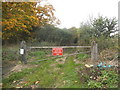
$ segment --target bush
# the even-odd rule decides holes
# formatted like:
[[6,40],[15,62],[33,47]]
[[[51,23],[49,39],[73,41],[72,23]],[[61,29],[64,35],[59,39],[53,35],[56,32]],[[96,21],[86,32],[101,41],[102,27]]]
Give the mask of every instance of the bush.
[[17,60],[18,60],[19,57],[18,52],[17,50],[4,49],[2,51],[2,60],[4,61],[8,60],[6,61]]
[[96,40],[98,44],[99,53],[100,52],[103,50],[108,48],[117,49],[118,45],[118,38],[117,37],[115,38],[107,38],[103,36],[100,37]]
[[88,80],[88,84],[89,88],[117,88],[118,82],[118,74],[114,71],[106,70],[102,70],[101,73],[103,75],[98,76],[100,80],[98,82],[96,78],[96,80]]

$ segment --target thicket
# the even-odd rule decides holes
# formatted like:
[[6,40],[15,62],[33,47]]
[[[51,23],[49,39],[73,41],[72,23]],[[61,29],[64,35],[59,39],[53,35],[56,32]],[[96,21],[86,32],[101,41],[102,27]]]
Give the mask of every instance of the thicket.
[[108,48],[117,49],[118,49],[118,37],[117,20],[114,18],[110,18],[110,19],[106,17],[99,16],[98,18],[94,18],[90,23],[81,23],[80,27],[79,28],[73,27],[67,29],[67,28],[60,29],[60,28],[48,24],[41,27],[38,26],[38,27],[33,28],[35,35],[34,40],[33,38],[31,42],[32,44],[30,45],[43,45],[41,46],[49,45],[47,46],[56,45],[60,46],[63,45],[79,45],[83,46],[87,45],[91,45],[91,43],[93,40],[97,42],[95,43],[99,43],[98,44],[99,51],[101,51]]

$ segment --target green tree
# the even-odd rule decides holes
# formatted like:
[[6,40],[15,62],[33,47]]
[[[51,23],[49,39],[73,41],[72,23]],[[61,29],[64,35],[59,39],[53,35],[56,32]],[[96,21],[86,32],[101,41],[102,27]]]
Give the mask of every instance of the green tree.
[[69,31],[72,36],[71,41],[71,42],[76,45],[78,44],[78,38],[79,40],[78,32],[78,28],[74,27],[72,27],[68,29],[68,33]]
[[9,41],[14,40],[14,41],[24,39],[24,40],[29,39],[31,39],[29,38],[33,35],[32,33],[33,27],[35,27],[39,25],[40,26],[44,25],[44,24],[48,23],[52,24],[57,23],[56,18],[54,15],[54,12],[55,10],[52,5],[48,4],[43,6],[42,5],[37,3],[38,2],[3,2],[2,5],[2,22],[3,32],[2,30],[3,40],[7,41],[8,39]]
[[116,31],[117,33],[117,22],[116,18],[110,18],[110,19],[106,17],[105,18],[101,16],[99,16],[99,17],[94,19],[92,24],[94,29],[94,35],[95,37],[99,37],[103,35],[103,36],[107,37],[111,37],[111,34],[115,33]]
[[72,40],[73,37],[72,36],[70,32],[67,31],[69,30],[60,29],[52,25],[48,24],[47,24],[42,27],[38,27],[34,29],[36,29],[35,32],[36,36],[35,34],[36,37],[35,38],[36,41],[39,41],[39,43],[45,42],[49,42],[47,43],[46,44],[50,43],[48,44],[50,45],[52,43],[56,45],[69,45],[73,43]]
[[81,23],[79,30],[79,44],[82,45],[90,45],[92,40],[95,39],[94,36],[94,30],[90,24],[86,23]]

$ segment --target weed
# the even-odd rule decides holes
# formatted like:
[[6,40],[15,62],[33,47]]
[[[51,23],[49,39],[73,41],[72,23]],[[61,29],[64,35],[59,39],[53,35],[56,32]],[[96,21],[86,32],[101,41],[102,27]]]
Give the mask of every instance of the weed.
[[93,81],[95,80],[90,80],[88,83],[88,87],[91,88],[101,88],[102,86],[101,82]]
[[45,55],[45,52],[43,51],[37,51],[29,53],[30,57],[31,56],[41,57]]
[[80,60],[85,60],[83,59],[89,58],[89,55],[85,54],[79,54],[75,57]]
[[88,80],[88,86],[91,88],[105,88],[103,87],[110,88],[117,88],[118,82],[118,76],[116,72],[114,71],[106,70],[102,70],[101,72],[101,76],[99,76],[100,81],[92,80]]
[[60,68],[64,66],[63,64],[57,64],[57,67]]
[[14,50],[8,49],[3,48],[2,53],[2,60],[5,61],[11,61],[18,60],[19,55],[18,54],[18,50],[16,50],[12,49]]

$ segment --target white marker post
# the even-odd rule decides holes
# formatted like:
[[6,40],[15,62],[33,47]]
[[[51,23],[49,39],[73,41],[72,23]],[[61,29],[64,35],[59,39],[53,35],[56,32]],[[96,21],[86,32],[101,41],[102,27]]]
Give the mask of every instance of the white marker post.
[[20,49],[20,54],[23,55],[24,53],[24,49]]
[[20,50],[21,60],[22,63],[27,64],[26,55],[26,42],[24,41],[22,41],[20,46]]

